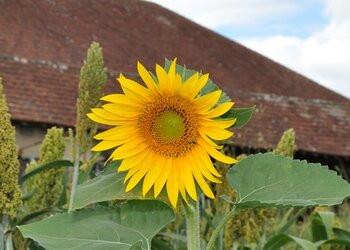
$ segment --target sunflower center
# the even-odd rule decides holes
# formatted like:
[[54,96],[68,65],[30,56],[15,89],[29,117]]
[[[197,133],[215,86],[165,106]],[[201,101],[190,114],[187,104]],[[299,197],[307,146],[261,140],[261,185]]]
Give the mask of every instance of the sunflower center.
[[167,157],[179,157],[187,154],[194,146],[199,135],[198,128],[198,115],[193,107],[193,103],[180,97],[171,96],[165,97],[164,96],[156,99],[151,103],[147,104],[138,119],[138,125],[140,133],[145,139],[145,141],[154,152]]
[[155,119],[154,126],[154,130],[157,135],[158,135],[159,139],[169,143],[172,142],[178,141],[184,135],[185,131],[185,124],[183,119],[180,115],[173,111],[165,111],[165,112],[161,114]]

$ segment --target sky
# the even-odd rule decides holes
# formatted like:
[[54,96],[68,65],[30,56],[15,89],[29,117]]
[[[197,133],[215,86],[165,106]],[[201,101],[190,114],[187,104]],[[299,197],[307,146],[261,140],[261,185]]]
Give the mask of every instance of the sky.
[[243,45],[288,67],[330,89],[350,98],[350,0],[175,0],[151,0],[193,21]]

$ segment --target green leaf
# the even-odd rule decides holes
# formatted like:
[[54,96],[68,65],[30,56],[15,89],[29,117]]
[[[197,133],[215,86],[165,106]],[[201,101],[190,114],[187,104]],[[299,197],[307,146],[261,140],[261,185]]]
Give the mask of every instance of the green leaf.
[[333,229],[334,235],[335,233],[336,238],[341,239],[347,240],[350,241],[350,232],[344,229],[335,227]]
[[38,217],[45,214],[61,213],[66,211],[66,210],[55,208],[46,208],[41,210],[40,210],[27,214],[23,217],[17,221],[16,220],[16,225],[21,225],[25,224]]
[[89,250],[101,249],[106,250],[118,249],[123,250],[130,249],[137,249],[138,242],[142,242],[141,249],[150,249],[151,240],[165,225],[174,220],[175,216],[173,210],[163,202],[146,200],[145,201],[133,200],[123,204],[118,208],[107,208],[99,207],[95,210],[91,209],[85,209],[78,211],[56,215],[35,223],[18,227],[24,237],[29,237],[36,241],[42,246],[47,249],[54,250],[61,250],[65,249],[76,250],[84,249]]
[[117,173],[116,167],[120,165],[120,161],[118,165],[112,165],[108,168],[101,174],[97,177],[77,186],[76,194],[73,205],[73,209],[76,209],[84,207],[87,205],[98,202],[114,200],[139,199],[141,198],[141,192],[139,186],[128,192],[125,192],[125,187],[124,183],[125,173]]
[[[331,239],[329,240],[317,242],[317,244],[316,244],[318,247],[329,244],[332,245],[341,245],[345,246],[350,247],[350,242],[349,240],[337,239]],[[348,249],[347,247],[346,249]]]
[[57,206],[60,207],[64,206],[67,202],[67,190],[68,174],[68,170],[67,172],[66,170],[61,179],[61,184],[62,188],[60,196],[58,202]]
[[321,217],[318,213],[316,213],[312,215],[311,227],[312,237],[313,241],[315,242],[323,240],[327,240],[329,237],[327,233],[326,227]]
[[272,250],[281,249],[281,247],[290,242],[293,242],[303,249],[308,250],[317,250],[317,248],[315,244],[307,240],[303,239],[293,236],[285,234],[278,234],[273,237],[264,245],[263,250]]
[[233,128],[241,128],[248,123],[255,111],[256,106],[251,106],[253,107],[245,108],[234,108],[230,110],[225,114],[221,117],[224,118],[236,118],[237,120],[235,124],[234,123]]
[[230,184],[237,192],[237,196],[236,205],[242,207],[258,207],[293,206],[297,207],[312,206],[329,206],[342,203],[343,200],[350,195],[350,185],[333,171],[319,164],[309,163],[305,161],[294,160],[280,156],[277,156],[271,153],[252,155],[241,161],[231,168],[227,175],[228,180]]
[[152,239],[152,250],[174,250],[174,248],[172,248],[172,247],[168,245],[168,243],[163,240],[159,237],[158,238],[157,236]]
[[137,241],[139,242],[134,243],[128,250],[142,250],[142,241]]
[[45,170],[54,168],[67,167],[71,167],[75,165],[70,161],[66,160],[56,160],[58,161],[53,161],[48,163],[42,164],[37,167],[33,170],[29,172],[22,176],[19,180],[19,184],[23,184],[26,181],[31,177]]
[[34,188],[29,191],[23,194],[22,193],[21,199],[23,202],[26,201],[30,200],[33,195],[34,195],[37,190],[37,188]]
[[334,213],[332,212],[317,212],[312,215],[311,225],[312,231],[312,236],[314,241],[327,240],[331,238],[332,236]]
[[284,215],[277,227],[277,232],[280,233],[284,233],[297,221],[299,217],[307,211],[307,208],[305,207],[303,208],[298,210],[293,216],[289,218],[290,214],[294,211],[295,208],[290,208]]

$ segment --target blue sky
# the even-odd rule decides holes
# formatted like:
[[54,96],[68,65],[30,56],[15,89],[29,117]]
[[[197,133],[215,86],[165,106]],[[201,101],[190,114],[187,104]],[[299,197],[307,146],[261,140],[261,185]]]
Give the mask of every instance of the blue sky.
[[313,32],[317,31],[326,25],[329,19],[325,13],[325,9],[324,2],[320,1],[314,1],[312,3],[306,1],[305,4],[288,13],[284,13],[283,15],[276,15],[267,17],[261,22],[256,22],[244,25],[231,25],[229,24],[217,27],[213,30],[223,35],[234,40],[238,40],[242,38],[257,37],[261,37],[274,35],[295,36],[302,38],[309,36]]
[[344,0],[189,0],[151,0],[195,22],[235,41],[272,59],[341,94],[350,98],[350,0]]

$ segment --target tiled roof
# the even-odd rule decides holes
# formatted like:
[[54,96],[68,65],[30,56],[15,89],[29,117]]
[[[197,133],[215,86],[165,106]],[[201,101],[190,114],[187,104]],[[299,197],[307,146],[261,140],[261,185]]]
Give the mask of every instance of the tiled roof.
[[2,0],[0,4],[0,75],[4,78],[5,92],[9,103],[10,111],[14,120],[46,123],[67,126],[75,126],[75,104],[79,79],[79,70],[90,43],[94,40],[99,41],[103,47],[106,65],[111,75],[105,92],[121,91],[113,78],[120,71],[135,77],[136,60],[141,60],[150,70],[156,62],[162,64],[165,58],[178,58],[179,63],[186,64],[188,68],[200,69],[211,74],[211,78],[226,91],[238,106],[257,105],[258,110],[249,124],[243,129],[236,131],[235,144],[251,147],[273,147],[284,130],[293,126],[297,133],[297,142],[300,149],[307,151],[350,157],[350,104],[349,100],[286,68],[242,46],[152,3],[133,0],[116,1],[110,0],[92,1],[64,0],[58,1],[42,0],[34,1],[20,0],[16,1]]

